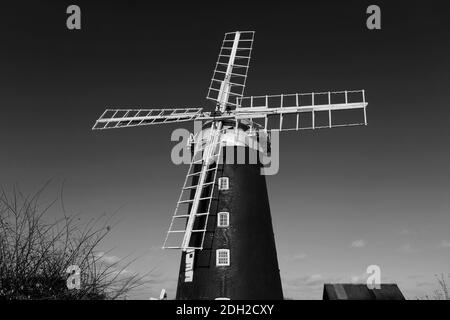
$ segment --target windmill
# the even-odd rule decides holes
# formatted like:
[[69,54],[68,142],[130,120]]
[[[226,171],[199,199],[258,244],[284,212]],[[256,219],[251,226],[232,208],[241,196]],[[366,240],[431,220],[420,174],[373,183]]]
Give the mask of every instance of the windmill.
[[[160,109],[106,109],[92,129],[108,129],[196,121],[201,121],[202,130],[192,135],[189,143],[192,155],[189,168],[164,242],[163,249],[181,249],[181,259],[176,299],[282,299],[283,297],[265,177],[261,172],[262,164],[259,155],[269,154],[271,133],[290,130],[306,130],[367,124],[365,90],[250,96],[243,96],[254,39],[254,31],[238,31],[225,34],[206,98],[215,102],[215,111],[207,112],[200,108]],[[236,163],[236,155],[243,151],[248,160],[251,151],[257,151],[257,160],[252,163]],[[227,161],[230,154],[233,161]]]

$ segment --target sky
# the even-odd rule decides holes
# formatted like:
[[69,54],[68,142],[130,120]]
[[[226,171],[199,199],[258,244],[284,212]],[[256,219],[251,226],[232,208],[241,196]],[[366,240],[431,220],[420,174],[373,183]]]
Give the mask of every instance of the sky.
[[[35,191],[48,180],[53,179],[46,192],[48,199],[58,195],[63,181],[66,210],[87,220],[111,213],[118,222],[100,248],[110,260],[137,257],[129,272],[150,273],[151,285],[134,297],[146,299],[165,288],[170,298],[175,296],[180,252],[160,250],[188,167],[171,163],[170,153],[176,143],[170,140],[172,131],[180,127],[192,129],[192,125],[180,124],[91,132],[94,122],[107,106],[153,108],[214,107],[205,97],[224,32],[240,30],[256,31],[245,95],[255,95],[366,89],[368,126],[282,133],[280,139],[280,169],[277,175],[267,177],[268,189],[284,295],[293,299],[321,299],[323,282],[363,282],[367,266],[380,265],[382,282],[396,282],[407,298],[421,297],[437,289],[435,274],[450,273],[450,187],[449,116],[450,48],[448,19],[442,4],[419,1],[376,2],[381,8],[381,30],[367,30],[366,25],[368,1],[279,2],[268,4],[202,2],[154,4],[144,1],[37,1],[30,4],[1,5],[0,16],[2,47],[0,51],[0,106],[2,113],[0,131],[0,185],[9,191],[16,184],[25,194]],[[68,30],[66,9],[72,3],[81,7],[81,30]],[[50,210],[48,219],[60,218],[61,210]]]

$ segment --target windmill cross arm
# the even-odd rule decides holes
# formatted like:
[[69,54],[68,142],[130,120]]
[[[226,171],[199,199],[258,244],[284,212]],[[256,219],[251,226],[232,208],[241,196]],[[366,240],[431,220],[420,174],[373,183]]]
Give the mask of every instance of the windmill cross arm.
[[158,124],[180,122],[192,121],[206,116],[208,114],[202,112],[203,108],[180,108],[176,109],[106,109],[93,126],[92,130],[97,130],[118,128],[129,127]]

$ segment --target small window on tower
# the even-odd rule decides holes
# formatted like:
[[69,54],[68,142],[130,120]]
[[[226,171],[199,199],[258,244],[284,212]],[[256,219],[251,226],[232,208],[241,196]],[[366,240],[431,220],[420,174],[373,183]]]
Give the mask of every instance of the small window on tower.
[[218,180],[218,186],[219,190],[228,190],[229,188],[229,178],[227,177],[220,177]]
[[219,212],[218,215],[217,222],[217,226],[220,227],[229,227],[229,213],[227,212]]
[[218,249],[216,252],[216,266],[229,266],[230,264],[230,253],[229,249]]

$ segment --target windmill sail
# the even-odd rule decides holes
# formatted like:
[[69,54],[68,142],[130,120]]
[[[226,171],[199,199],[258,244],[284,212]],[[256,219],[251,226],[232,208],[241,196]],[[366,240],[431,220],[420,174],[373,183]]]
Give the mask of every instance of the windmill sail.
[[92,129],[95,130],[119,128],[168,123],[192,121],[203,116],[202,112],[202,108],[181,108],[177,109],[106,109],[105,111],[95,123]]
[[[221,134],[220,125],[213,122],[207,138],[204,148],[194,150],[194,155],[184,182],[176,208],[169,227],[163,247],[165,249],[181,249],[185,251],[189,249],[203,249],[207,225],[213,199],[216,184],[217,172],[219,165],[221,153],[221,147],[220,136]],[[196,143],[198,148],[201,143]]]
[[355,91],[344,91],[271,95],[243,97],[238,99],[239,106],[235,111],[236,119],[247,119],[258,125],[259,129],[266,130],[282,131],[327,128],[344,126],[367,125],[366,108],[367,104],[364,90],[357,90]]
[[254,31],[242,31],[226,33],[221,47],[216,65],[206,98],[217,102],[222,112],[228,107],[237,107],[237,97],[242,97],[244,92],[254,38]]

